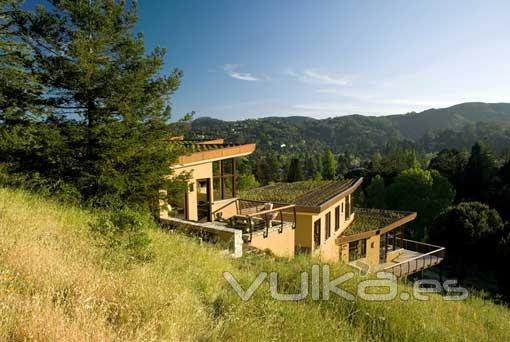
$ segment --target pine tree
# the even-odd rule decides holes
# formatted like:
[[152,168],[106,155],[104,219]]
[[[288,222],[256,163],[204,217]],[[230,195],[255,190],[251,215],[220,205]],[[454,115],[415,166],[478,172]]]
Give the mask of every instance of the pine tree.
[[322,157],[322,178],[326,180],[334,180],[336,176],[336,161],[334,156],[330,149],[326,150]]
[[458,197],[464,200],[479,201],[489,203],[491,190],[494,179],[498,169],[496,160],[489,149],[484,145],[479,143],[475,143],[472,148],[471,155],[465,168],[462,177],[462,187],[460,187],[461,193]]
[[301,163],[299,159],[297,158],[292,158],[290,162],[290,163],[287,175],[287,181],[290,182],[294,182],[303,180],[303,173]]
[[5,125],[19,123],[26,123],[29,115],[32,117],[39,117],[44,107],[42,107],[39,98],[43,88],[36,76],[29,71],[33,61],[32,56],[32,50],[29,45],[16,38],[16,23],[15,18],[23,12],[19,8],[19,0],[0,0],[0,121]]
[[257,169],[256,171],[257,175],[257,179],[263,184],[268,184],[272,182],[276,182],[280,181],[280,163],[276,155],[272,151],[266,155],[258,158],[257,161]]
[[[75,184],[86,200],[99,205],[120,205],[125,202],[145,206],[156,201],[157,191],[170,185],[164,176],[169,173],[169,165],[178,152],[164,139],[173,132],[168,124],[170,117],[169,97],[179,86],[181,71],[175,70],[169,75],[161,75],[165,53],[163,49],[157,48],[149,54],[145,52],[142,34],[132,34],[136,23],[136,7],[133,2],[109,0],[94,0],[65,1],[53,0],[45,7],[40,6],[36,12],[18,12],[11,16],[17,27],[16,34],[18,39],[28,45],[33,51],[32,73],[48,90],[40,97],[52,114],[46,127],[57,127],[58,144],[63,146],[58,162],[47,166],[61,168],[56,174]],[[65,158],[69,159],[68,163],[62,162]]]

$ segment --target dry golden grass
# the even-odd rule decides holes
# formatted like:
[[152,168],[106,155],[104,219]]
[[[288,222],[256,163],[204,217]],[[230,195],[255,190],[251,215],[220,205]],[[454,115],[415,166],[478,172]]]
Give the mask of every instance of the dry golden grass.
[[[314,339],[333,341],[390,340],[503,341],[510,340],[510,314],[508,309],[474,297],[464,302],[445,302],[437,295],[427,302],[398,300],[382,303],[358,301],[351,303],[338,298],[328,301],[277,302],[270,297],[266,282],[248,303],[241,301],[221,276],[225,270],[234,273],[246,288],[259,271],[278,271],[283,281],[282,292],[296,292],[299,271],[309,271],[315,261],[301,256],[292,261],[274,260],[267,257],[248,257],[237,260],[224,256],[216,249],[175,233],[151,230],[153,260],[126,268],[111,264],[89,238],[88,223],[95,219],[95,214],[71,207],[66,208],[24,192],[0,189],[0,341],[149,341],[154,340],[177,341],[237,340],[250,341],[305,341]],[[333,272],[340,273],[347,269],[337,264]],[[359,279],[355,279],[349,283],[352,289]],[[405,285],[400,290],[409,290]]]

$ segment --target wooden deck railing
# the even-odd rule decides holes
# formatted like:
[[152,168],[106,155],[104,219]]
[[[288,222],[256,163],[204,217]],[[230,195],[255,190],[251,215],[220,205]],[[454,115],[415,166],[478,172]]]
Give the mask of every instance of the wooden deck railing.
[[227,203],[213,212],[213,216],[223,216],[219,213],[231,206],[235,206],[236,215],[226,219],[229,227],[240,229],[247,235],[248,242],[252,240],[252,233],[263,230],[264,237],[268,237],[269,229],[276,228],[282,233],[285,225],[290,225],[294,230],[296,223],[296,210],[294,204],[278,203],[272,203],[273,209],[266,209],[268,202],[248,200],[236,199]]
[[382,271],[393,273],[398,278],[418,272],[438,264],[445,258],[445,248],[440,246],[405,239],[401,239],[395,247],[416,252],[421,254],[398,263],[383,268]]

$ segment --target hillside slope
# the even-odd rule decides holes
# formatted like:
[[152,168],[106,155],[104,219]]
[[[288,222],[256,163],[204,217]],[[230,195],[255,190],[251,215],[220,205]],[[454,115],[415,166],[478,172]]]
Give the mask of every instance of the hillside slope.
[[431,109],[418,113],[413,113],[401,115],[393,115],[387,117],[393,124],[396,129],[405,137],[411,139],[416,140],[422,137],[428,131],[447,129],[456,130],[460,130],[467,124],[473,124],[477,122],[494,123],[504,124],[508,126],[510,123],[510,104],[506,103],[476,103],[464,103],[441,109]]
[[[271,117],[234,121],[225,121],[208,118],[198,118],[191,123],[190,136],[195,137],[225,137],[228,141],[240,143],[256,142],[260,150],[280,150],[283,145],[286,151],[295,152],[314,152],[327,146],[335,152],[348,151],[368,155],[384,147],[387,142],[397,140],[408,140],[419,142],[427,134],[432,132],[439,133],[447,131],[446,137],[451,136],[451,131],[459,132],[467,128],[469,134],[461,134],[461,136],[468,136],[477,124],[482,124],[472,137],[453,143],[469,149],[476,139],[486,139],[487,135],[510,135],[506,133],[510,126],[510,103],[464,103],[443,109],[431,109],[418,113],[411,113],[399,115],[379,116],[348,115],[324,119],[315,119],[304,117]],[[427,141],[422,147],[437,146],[444,147],[445,143],[450,144],[443,136],[439,136],[436,141]],[[501,139],[493,143],[498,145]]]
[[[112,267],[101,249],[90,240],[87,225],[96,219],[96,214],[73,208],[66,208],[25,192],[0,189],[0,341],[32,340],[41,341],[139,340],[202,341],[206,340],[281,341],[317,340],[336,341],[396,340],[403,341],[471,340],[475,341],[510,340],[510,310],[473,297],[463,302],[448,302],[435,295],[428,301],[368,302],[360,299],[350,303],[333,295],[329,301],[314,301],[310,299],[298,302],[275,301],[270,297],[267,281],[248,302],[241,301],[222,277],[224,271],[232,272],[246,289],[260,271],[277,271],[281,280],[279,292],[298,293],[299,272],[309,272],[315,261],[302,256],[292,261],[274,260],[269,257],[251,256],[235,260],[223,255],[219,250],[178,234],[155,229],[151,230],[154,258],[149,262],[128,267]],[[332,271],[333,277],[350,269],[337,265]],[[357,277],[349,282],[349,291],[362,279]],[[398,290],[408,292],[410,288],[403,284]]]

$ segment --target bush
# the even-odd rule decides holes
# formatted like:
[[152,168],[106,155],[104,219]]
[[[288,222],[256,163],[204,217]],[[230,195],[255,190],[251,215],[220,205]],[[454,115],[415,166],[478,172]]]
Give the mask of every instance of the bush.
[[430,241],[445,246],[448,253],[448,263],[453,266],[461,281],[475,264],[486,269],[491,268],[496,257],[495,253],[498,237],[502,232],[503,226],[502,221],[497,211],[482,203],[478,202],[463,202],[455,206],[449,208],[436,217],[430,229]]
[[3,187],[15,189],[21,189],[29,191],[45,197],[49,197],[67,205],[71,205],[80,206],[82,198],[77,188],[74,186],[61,180],[55,181],[43,177],[38,173],[18,173],[10,172],[4,167],[0,167],[0,186]]
[[90,229],[94,240],[104,249],[106,256],[122,263],[142,262],[150,260],[152,255],[150,248],[150,239],[148,233],[148,229],[154,224],[150,215],[127,208],[118,211],[110,212],[100,215],[97,221],[90,224]]

